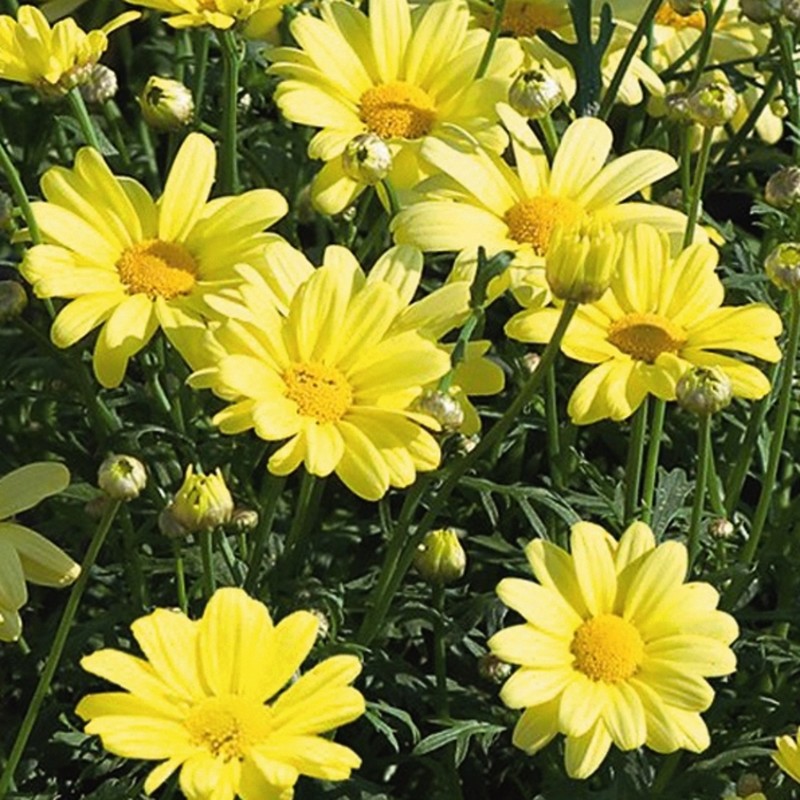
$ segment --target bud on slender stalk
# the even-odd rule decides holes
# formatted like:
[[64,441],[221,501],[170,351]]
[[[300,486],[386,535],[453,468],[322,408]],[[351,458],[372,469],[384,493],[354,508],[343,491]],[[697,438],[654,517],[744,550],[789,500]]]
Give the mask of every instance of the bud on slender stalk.
[[712,81],[699,87],[689,94],[687,101],[688,112],[691,119],[695,122],[705,127],[714,127],[723,125],[731,120],[738,109],[739,99],[736,93],[729,84],[719,81]]
[[110,455],[101,465],[98,472],[98,485],[108,496],[115,500],[128,501],[137,498],[145,486],[147,478],[145,468],[141,461],[128,455]]
[[254,529],[258,526],[259,520],[259,512],[253,509],[241,507],[236,507],[233,512],[229,524],[231,529],[238,533],[245,533]]
[[371,185],[377,184],[387,177],[392,167],[392,155],[388,145],[381,137],[373,133],[364,133],[356,136],[347,144],[342,156],[342,164],[345,174],[355,181]]
[[771,176],[765,185],[765,201],[776,208],[787,209],[800,202],[800,167],[794,166],[788,166],[782,168]]
[[796,291],[800,286],[800,243],[792,242],[786,242],[780,244],[771,251],[765,262],[765,268],[767,275],[774,285],[786,291]]
[[233,510],[233,500],[219,468],[212,474],[206,475],[201,472],[195,474],[192,464],[186,470],[184,482],[169,507],[174,521],[187,531],[192,532],[212,529],[230,521]]
[[560,86],[555,79],[542,69],[530,69],[519,74],[511,84],[508,97],[509,103],[513,109],[523,116],[530,119],[540,119],[549,115],[563,102],[564,98]]
[[452,528],[446,528],[429,531],[425,536],[423,542],[418,545],[418,549],[414,556],[414,566],[425,581],[431,584],[439,584],[443,585],[455,582],[463,576],[466,568],[466,554],[460,542],[456,531]]
[[117,92],[118,86],[117,76],[113,70],[101,64],[95,64],[90,72],[86,81],[80,85],[79,89],[84,99],[87,103],[100,105],[113,98]]
[[693,367],[682,376],[676,385],[676,395],[678,403],[683,409],[699,416],[706,416],[716,413],[729,405],[733,397],[731,381],[725,373],[717,367]]
[[191,91],[182,83],[172,79],[151,75],[138,99],[142,115],[147,125],[158,131],[175,131],[187,125],[192,121],[194,114],[194,101]]
[[723,540],[728,539],[733,535],[735,528],[732,522],[726,518],[720,517],[709,522],[709,532],[712,537]]

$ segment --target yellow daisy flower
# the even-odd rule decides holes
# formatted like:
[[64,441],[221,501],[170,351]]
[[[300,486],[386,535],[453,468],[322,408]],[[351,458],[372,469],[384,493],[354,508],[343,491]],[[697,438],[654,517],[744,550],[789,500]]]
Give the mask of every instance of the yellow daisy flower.
[[319,735],[357,719],[365,710],[364,697],[350,685],[362,668],[356,656],[342,655],[327,658],[283,690],[314,646],[318,625],[317,617],[307,611],[294,612],[275,626],[267,608],[238,588],[221,588],[211,597],[200,620],[194,622],[178,611],[159,608],[130,626],[145,659],[107,648],[82,658],[82,668],[126,690],[89,695],[80,700],[75,712],[86,721],[86,733],[99,735],[106,750],[122,757],[161,761],[149,774],[143,788],[150,795],[180,767],[180,789],[189,800],[290,800],[300,774],[325,780],[345,780],[361,761],[352,750]]
[[678,168],[672,156],[657,150],[638,150],[605,164],[612,146],[612,130],[599,119],[586,117],[573,121],[564,134],[551,167],[539,143],[524,119],[504,103],[497,108],[511,135],[516,168],[512,168],[495,155],[461,140],[446,143],[432,138],[425,142],[420,153],[450,180],[435,179],[427,199],[401,211],[391,223],[396,242],[415,245],[424,251],[460,251],[459,262],[474,263],[478,246],[485,246],[489,257],[505,249],[516,253],[508,277],[513,287],[528,282],[544,291],[544,258],[556,223],[569,224],[593,219],[611,224],[616,230],[625,230],[645,220],[680,238],[687,222],[684,214],[655,204],[622,201]]
[[138,11],[121,14],[98,30],[83,32],[71,17],[58,22],[52,28],[43,13],[34,6],[24,5],[19,8],[16,19],[6,15],[0,15],[0,79],[31,85],[46,96],[56,96],[64,94],[74,86],[85,80],[108,46],[107,34],[138,18]]
[[61,492],[68,486],[70,478],[69,471],[62,464],[38,462],[19,468],[0,478],[0,641],[14,641],[19,638],[22,627],[19,610],[27,601],[26,580],[35,584],[60,588],[71,584],[79,575],[80,567],[58,547],[36,532],[12,520],[14,516],[35,506],[43,499]]
[[561,733],[566,736],[565,759],[567,773],[573,778],[586,779],[600,766],[612,744],[626,751],[645,745],[658,752],[667,753],[683,748],[699,753],[709,745],[709,733],[699,713],[709,708],[715,694],[705,678],[726,675],[735,670],[736,659],[729,646],[739,632],[734,618],[716,608],[720,596],[712,586],[698,581],[685,584],[688,556],[685,546],[672,540],[656,546],[652,531],[644,523],[634,522],[617,542],[600,526],[581,521],[571,528],[571,555],[549,542],[535,540],[526,547],[526,554],[538,583],[516,578],[503,579],[496,589],[501,601],[524,617],[525,622],[502,630],[488,641],[492,653],[503,661],[520,666],[501,689],[501,698],[508,707],[525,709],[513,732],[513,744],[532,755]]
[[775,739],[775,744],[778,749],[772,754],[772,758],[779,768],[783,771],[796,782],[800,784],[800,730],[797,735],[793,736],[788,735],[780,736]]
[[521,63],[521,48],[512,40],[499,40],[485,76],[477,81],[474,77],[489,35],[484,30],[468,30],[469,12],[464,0],[441,0],[418,9],[413,15],[407,0],[374,0],[368,17],[346,2],[326,2],[321,6],[322,19],[302,15],[293,21],[290,30],[302,49],[279,48],[268,55],[274,62],[269,71],[284,78],[275,93],[275,100],[284,115],[293,122],[323,128],[309,144],[309,156],[327,162],[312,184],[312,196],[317,206],[326,213],[337,213],[351,203],[366,186],[345,174],[341,156],[347,144],[357,135],[371,131],[388,142],[393,155],[393,166],[388,179],[400,193],[413,187],[426,172],[418,157],[420,145],[427,138],[440,136],[449,124],[459,126],[499,153],[507,143],[494,110],[495,103],[505,97],[511,76]]
[[281,21],[284,6],[298,2],[300,0],[125,0],[132,4],[153,9],[174,15],[165,19],[167,24],[176,29],[207,26],[226,31],[236,25],[245,37],[257,39],[273,38],[277,28]]
[[[676,383],[691,365],[720,367],[730,379],[735,396],[754,399],[764,396],[771,389],[768,379],[754,366],[718,352],[737,351],[768,361],[778,361],[782,355],[774,340],[782,331],[781,317],[761,302],[738,307],[723,306],[724,288],[715,271],[719,252],[708,243],[693,244],[673,259],[667,237],[649,226],[640,225],[627,234],[620,267],[607,292],[599,301],[579,307],[562,342],[562,351],[575,360],[597,365],[575,388],[567,408],[574,423],[587,424],[606,418],[621,420],[631,415],[649,393],[665,400],[674,400]],[[560,312],[552,308],[522,311],[508,321],[505,332],[512,338],[532,342],[549,342]]]
[[262,258],[263,245],[280,237],[261,232],[287,213],[287,203],[279,193],[265,188],[234,196],[207,200],[214,178],[216,160],[213,142],[203,135],[190,134],[179,149],[160,200],[154,201],[143,186],[131,178],[114,176],[99,153],[90,147],[79,150],[73,170],[55,167],[44,174],[41,184],[46,201],[31,204],[45,243],[27,251],[21,270],[39,297],[64,297],[72,300],[57,315],[50,333],[54,344],[65,349],[102,324],[94,351],[93,365],[98,381],[107,388],[121,384],[129,358],[144,347],[160,325],[171,342],[181,351],[185,329],[204,319],[209,312],[205,299],[223,286],[239,280],[232,267],[239,263],[255,263]]

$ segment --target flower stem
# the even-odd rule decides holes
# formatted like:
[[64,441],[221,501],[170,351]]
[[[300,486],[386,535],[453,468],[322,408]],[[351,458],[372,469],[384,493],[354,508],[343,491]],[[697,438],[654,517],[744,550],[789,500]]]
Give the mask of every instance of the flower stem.
[[78,87],[74,87],[67,95],[73,115],[80,127],[87,144],[101,152],[103,151],[98,134]]
[[561,447],[556,390],[557,386],[554,366],[552,363],[547,371],[545,393],[545,405],[547,440],[548,459],[553,486],[557,489],[563,488],[563,479],[561,467]]
[[1,137],[0,140],[0,166],[9,183],[17,203],[27,224],[33,244],[39,244],[41,240],[41,234],[30,204],[27,193],[20,176]]
[[325,482],[309,472],[304,471],[293,519],[286,539],[284,554],[287,574],[293,576],[298,571],[307,548],[309,533],[317,517]]
[[632,427],[625,473],[625,493],[624,520],[626,524],[632,521],[636,510],[643,465],[645,437],[649,404],[646,396],[636,413]]
[[[777,21],[772,24],[779,48],[781,69],[783,76],[783,94],[788,111],[789,120],[795,131],[800,127],[800,101],[797,88],[797,76],[794,59],[795,45],[793,27]],[[793,155],[796,162],[800,151],[800,147],[795,136],[791,138],[793,145]]]
[[173,547],[176,582],[176,589],[179,607],[184,614],[188,613],[188,601],[186,589],[186,585],[184,563],[182,551],[180,543],[178,539],[174,539],[172,543]]
[[121,501],[111,501],[93,536],[83,561],[80,574],[72,587],[43,670],[13,746],[0,778],[0,800],[6,797],[28,740],[31,734],[59,663],[82,596],[88,583],[91,571],[115,517],[121,505]]
[[483,78],[487,71],[492,58],[496,43],[500,33],[506,4],[506,0],[496,0],[494,17],[491,30],[480,62],[475,74],[474,81]]
[[273,525],[279,499],[285,485],[286,479],[268,474],[266,480],[266,484],[262,492],[263,499],[259,504],[260,521],[254,536],[254,542],[250,552],[250,556],[247,573],[243,588],[251,594],[256,589],[259,570],[266,548],[266,544]]
[[687,223],[683,241],[683,248],[689,247],[694,238],[694,230],[697,222],[705,177],[708,164],[714,128],[704,126],[701,146],[690,194],[690,202],[687,217]]
[[555,157],[559,144],[559,140],[551,116],[548,114],[538,120],[539,127],[543,135],[546,147],[547,155],[548,159],[551,164]]
[[216,590],[216,579],[213,567],[213,529],[205,528],[199,532],[199,540],[201,555],[203,592],[205,600],[209,600]]
[[449,718],[449,705],[447,687],[446,649],[445,634],[445,589],[442,584],[437,583],[432,586],[432,598],[434,609],[436,615],[433,634],[434,640],[434,667],[436,684],[437,714],[445,719]]
[[239,187],[237,148],[237,107],[240,58],[235,34],[230,31],[219,31],[218,35],[223,57],[223,100],[221,133],[222,137],[220,164],[220,187],[223,194],[237,194]]
[[657,470],[664,425],[666,406],[666,400],[656,399],[653,409],[653,415],[650,430],[642,496],[642,504],[641,517],[643,522],[649,524],[652,518],[653,501]]
[[700,544],[701,519],[705,503],[706,490],[709,478],[709,470],[711,458],[711,415],[704,415],[699,418],[697,470],[693,504],[688,538],[689,568],[690,573],[699,552]]

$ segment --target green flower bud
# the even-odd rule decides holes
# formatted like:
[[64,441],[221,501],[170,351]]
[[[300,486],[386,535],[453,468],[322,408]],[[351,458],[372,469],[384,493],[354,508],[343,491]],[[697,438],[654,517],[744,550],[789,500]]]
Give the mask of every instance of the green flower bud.
[[731,521],[723,517],[713,519],[709,522],[708,529],[710,534],[713,538],[725,540],[730,538],[733,534],[735,530],[735,527]]
[[800,286],[800,243],[786,242],[780,244],[771,251],[765,262],[765,268],[768,278],[779,288],[789,291],[796,291]]
[[208,475],[201,472],[195,474],[193,466],[189,465],[186,470],[184,481],[170,506],[174,520],[187,531],[192,532],[212,529],[230,521],[233,511],[233,500],[220,470]]
[[761,24],[777,20],[782,10],[782,0],[740,0],[740,10],[744,17],[757,24]]
[[118,88],[118,82],[115,72],[109,68],[101,64],[95,64],[90,72],[86,81],[80,85],[80,91],[85,101],[91,104],[102,104],[114,97]]
[[529,374],[533,374],[538,367],[541,361],[541,355],[535,351],[531,351],[526,353],[521,357],[520,362],[521,367]]
[[371,185],[376,184],[387,177],[392,167],[392,155],[388,145],[381,137],[373,133],[364,133],[356,136],[347,144],[342,155],[342,164],[345,174],[355,181]]
[[513,666],[501,660],[495,655],[491,653],[486,653],[479,658],[478,665],[478,672],[481,677],[496,684],[503,684],[510,676],[513,671]]
[[233,512],[229,524],[231,529],[238,533],[245,533],[254,529],[258,526],[259,520],[259,515],[257,510],[241,507],[236,507]]
[[135,499],[146,485],[147,478],[145,468],[141,461],[128,455],[110,455],[101,465],[98,472],[98,485],[108,496],[115,500],[128,501]]
[[562,300],[589,303],[596,301],[605,293],[616,270],[622,253],[623,237],[607,224],[590,221],[584,224],[569,226],[556,225],[545,258],[545,271],[548,284],[554,296]]
[[194,101],[191,91],[182,83],[172,79],[151,75],[138,99],[142,115],[147,125],[158,131],[175,131],[189,124],[194,116]]
[[425,581],[431,584],[448,584],[459,580],[464,574],[466,567],[466,554],[459,540],[456,530],[452,528],[446,528],[429,531],[425,536],[423,542],[419,544],[413,562],[417,571]]
[[665,113],[667,119],[681,125],[686,125],[691,124],[692,120],[689,110],[688,96],[686,92],[676,92],[667,95],[664,99]]
[[731,382],[727,375],[718,367],[700,367],[696,366],[686,372],[679,380],[676,387],[676,396],[679,404],[683,409],[699,416],[706,416],[716,413],[729,405],[733,396]]
[[415,404],[415,408],[421,412],[429,415],[437,421],[445,432],[453,432],[458,430],[464,422],[464,412],[458,401],[450,394],[438,391],[425,391]]
[[695,122],[705,127],[714,127],[723,125],[732,119],[738,109],[739,99],[732,87],[723,81],[712,81],[699,87],[689,94],[687,104],[689,116]]
[[513,109],[523,116],[530,119],[540,119],[551,114],[564,100],[560,85],[553,77],[543,70],[536,68],[524,71],[517,76],[510,86],[508,97],[509,103]]
[[0,281],[0,324],[5,323],[18,317],[22,314],[28,303],[28,298],[24,287],[16,281],[9,280],[7,281]]
[[788,209],[800,202],[800,167],[794,166],[788,166],[780,169],[770,177],[765,186],[765,199],[767,203],[777,208]]
[[744,773],[739,779],[736,784],[737,794],[741,797],[745,799],[752,795],[762,792],[762,783],[758,775],[751,773]]
[[787,20],[795,24],[800,24],[800,0],[782,0],[782,10],[783,14]]

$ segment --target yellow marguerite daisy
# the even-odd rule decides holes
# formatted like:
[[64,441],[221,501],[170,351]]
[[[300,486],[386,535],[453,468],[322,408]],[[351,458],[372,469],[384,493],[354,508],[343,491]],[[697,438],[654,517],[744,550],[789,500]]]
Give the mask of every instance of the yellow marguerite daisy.
[[800,783],[800,732],[794,736],[785,735],[775,738],[775,744],[778,749],[772,755],[773,760],[779,768],[792,778],[795,782]]
[[0,641],[14,641],[19,638],[22,626],[19,610],[27,600],[26,580],[35,584],[60,588],[71,584],[79,575],[80,567],[58,547],[36,532],[12,520],[14,516],[35,506],[43,499],[61,492],[69,485],[70,473],[62,464],[38,462],[17,469],[0,478]]
[[536,540],[527,545],[526,554],[538,583],[516,578],[503,579],[496,589],[501,601],[524,617],[525,623],[503,629],[488,641],[493,654],[502,660],[519,667],[501,689],[501,698],[508,707],[525,709],[514,730],[513,744],[532,755],[560,733],[566,735],[565,768],[572,778],[586,779],[600,766],[612,744],[626,751],[645,745],[663,754],[682,748],[699,753],[709,745],[709,733],[699,713],[709,708],[715,694],[705,678],[726,675],[735,670],[736,659],[729,646],[739,632],[734,618],[716,608],[720,596],[711,585],[701,582],[684,583],[688,558],[686,546],[672,540],[656,546],[652,531],[644,523],[634,522],[617,541],[600,526],[581,521],[571,528],[571,554],[548,542]]
[[320,19],[304,15],[293,20],[290,31],[303,49],[279,48],[268,55],[274,62],[269,71],[284,78],[275,93],[275,101],[288,120],[324,129],[310,141],[309,156],[327,162],[312,184],[313,201],[327,214],[342,211],[366,186],[345,175],[341,156],[348,142],[357,135],[371,131],[387,141],[393,154],[393,166],[388,179],[401,193],[412,188],[426,172],[418,157],[420,144],[428,138],[440,136],[449,124],[459,126],[496,151],[504,149],[506,139],[497,121],[494,104],[505,96],[513,73],[521,63],[522,55],[516,41],[499,40],[485,77],[474,79],[489,35],[484,30],[468,30],[469,13],[465,0],[440,0],[412,11],[407,0],[373,0],[368,17],[347,2],[323,2]]
[[687,220],[682,213],[655,204],[622,201],[678,168],[672,156],[657,150],[641,150],[623,155],[606,165],[612,144],[612,131],[602,120],[586,117],[575,120],[564,133],[551,168],[540,144],[523,118],[504,103],[497,108],[511,135],[516,168],[512,168],[495,155],[463,140],[446,143],[432,138],[425,142],[420,154],[449,179],[435,178],[427,199],[401,211],[391,223],[396,242],[411,244],[425,251],[459,251],[459,261],[474,262],[479,245],[485,247],[489,257],[505,249],[516,253],[509,275],[513,287],[525,282],[544,289],[544,258],[555,225],[594,220],[611,224],[616,230],[625,230],[645,220],[678,237],[682,235]]
[[[723,306],[724,288],[715,271],[719,255],[714,245],[696,242],[673,259],[667,237],[650,226],[640,225],[627,234],[620,266],[608,290],[599,301],[579,307],[562,342],[562,351],[575,360],[597,365],[576,387],[569,402],[568,411],[575,424],[587,424],[606,418],[621,420],[631,415],[649,393],[665,400],[674,400],[676,383],[691,365],[720,367],[731,380],[734,395],[752,399],[763,397],[771,388],[768,379],[755,367],[718,351],[737,351],[768,361],[778,361],[782,355],[774,340],[782,331],[781,317],[761,302],[738,307]],[[554,308],[520,311],[506,325],[506,332],[511,338],[532,342],[549,342],[560,312]]]
[[0,79],[31,85],[43,94],[49,96],[64,94],[87,77],[108,46],[107,34],[139,17],[139,12],[130,12],[120,15],[99,29],[84,33],[71,17],[60,21],[51,27],[43,13],[34,6],[24,5],[19,8],[16,19],[6,15],[0,15]]
[[90,147],[79,150],[72,170],[56,167],[47,171],[40,182],[46,201],[31,204],[45,243],[30,248],[20,269],[39,297],[64,297],[72,300],[57,315],[50,334],[57,347],[68,347],[102,324],[94,350],[93,367],[99,383],[109,388],[121,384],[129,359],[146,345],[160,325],[177,350],[182,350],[184,330],[208,316],[207,296],[239,279],[233,268],[238,263],[255,263],[262,258],[264,244],[280,238],[261,231],[285,215],[288,205],[278,192],[267,189],[253,190],[235,197],[208,198],[214,178],[216,160],[213,142],[197,132],[186,137],[175,159],[161,198],[156,203],[143,186],[131,178],[114,176],[99,153]]
[[271,456],[267,467],[275,474],[286,475],[303,463],[310,474],[326,476],[334,472],[353,492],[366,499],[379,500],[391,486],[406,487],[415,481],[417,471],[435,470],[440,460],[439,445],[425,427],[438,428],[433,418],[414,410],[414,402],[430,382],[438,380],[450,367],[449,355],[429,337],[442,329],[449,330],[466,311],[468,285],[455,283],[410,306],[422,264],[421,254],[411,248],[394,248],[379,259],[366,279],[354,256],[343,247],[327,247],[322,268],[315,269],[287,244],[267,249],[268,270],[262,275],[245,267],[238,270],[247,281],[239,291],[239,298],[217,297],[208,301],[229,320],[214,331],[206,350],[206,359],[217,363],[194,374],[192,385],[208,388],[233,403],[213,418],[225,434],[252,429],[265,441],[289,440]]
[[105,748],[118,756],[163,762],[151,771],[143,787],[150,795],[180,767],[180,789],[189,800],[291,800],[295,783],[301,775],[328,780],[345,780],[361,761],[352,750],[319,735],[357,719],[365,710],[364,696],[349,685],[362,670],[358,658],[344,654],[327,658],[283,690],[313,648],[318,628],[318,619],[307,611],[294,612],[275,626],[266,607],[239,588],[222,588],[211,597],[200,620],[194,621],[178,611],[159,608],[130,626],[145,659],[112,649],[103,649],[81,659],[82,668],[126,690],[89,695],[80,700],[75,712],[86,721],[86,733],[99,735]]

